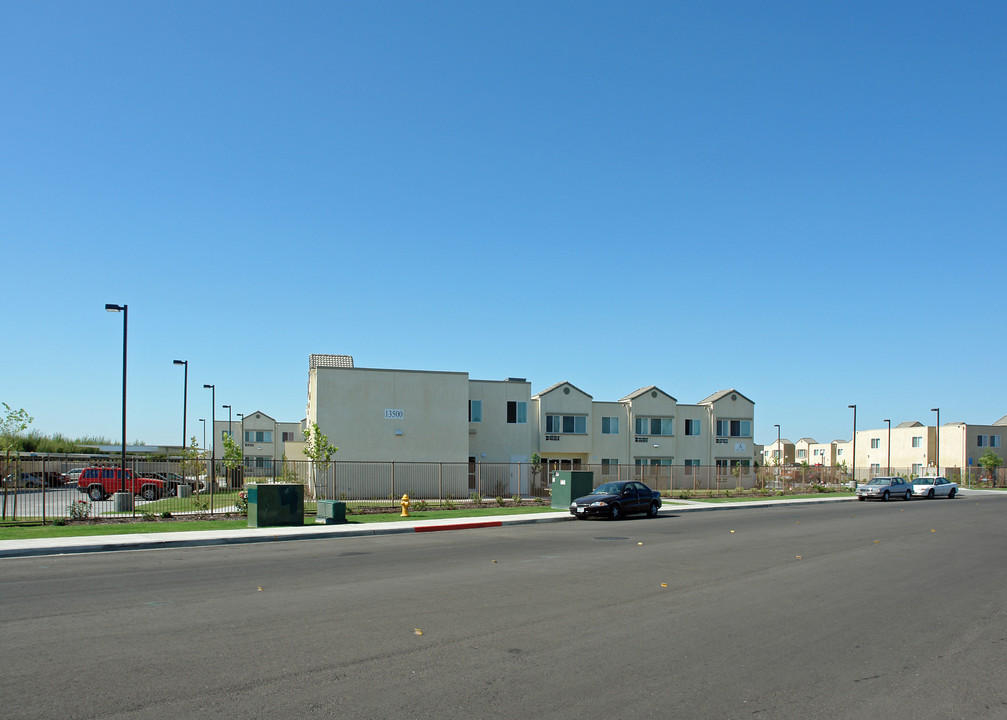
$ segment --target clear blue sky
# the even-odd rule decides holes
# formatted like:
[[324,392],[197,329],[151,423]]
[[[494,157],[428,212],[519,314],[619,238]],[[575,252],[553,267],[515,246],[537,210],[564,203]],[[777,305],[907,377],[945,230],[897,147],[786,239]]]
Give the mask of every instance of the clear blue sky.
[[778,422],[785,437],[849,438],[855,402],[860,428],[919,419],[988,423],[1006,414],[1004,293],[1007,217],[1007,4],[996,2],[306,2],[65,2],[10,0],[0,3],[0,235],[5,305],[0,400],[29,411],[41,431],[120,437],[122,320],[103,304],[129,304],[129,442],[177,443],[181,436],[182,371],[171,360],[189,359],[189,436],[211,412],[206,383],[216,383],[217,404],[294,421],[304,417],[309,352],[353,354],[359,366],[463,371],[480,380],[527,376],[536,391],[566,379],[600,400],[614,400],[651,383],[689,404],[730,386],[756,401],[757,443],[774,441]]

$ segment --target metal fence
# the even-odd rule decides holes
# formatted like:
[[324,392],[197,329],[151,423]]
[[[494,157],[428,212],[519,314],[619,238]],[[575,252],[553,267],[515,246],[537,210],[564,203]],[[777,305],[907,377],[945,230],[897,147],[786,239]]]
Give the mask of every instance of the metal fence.
[[[119,459],[108,456],[61,455],[24,457],[8,462],[0,459],[4,481],[0,497],[0,519],[6,522],[85,517],[93,518],[227,514],[244,511],[243,488],[250,482],[293,482],[305,486],[306,512],[313,512],[315,500],[341,500],[353,504],[394,506],[404,493],[412,499],[439,503],[472,499],[548,498],[550,478],[561,467],[523,463],[361,462],[257,461],[252,466],[229,468],[219,461],[213,469],[205,462],[183,464],[181,460],[152,460],[146,457],[127,457],[126,468],[138,477],[158,479],[144,486],[158,489],[136,497],[130,510],[115,510],[112,498],[101,492],[89,492],[91,481],[78,482],[76,474],[88,467],[119,468]],[[748,466],[610,465],[569,463],[561,469],[593,472],[596,485],[606,481],[637,479],[670,496],[733,491],[774,492],[802,492],[839,489],[850,484],[854,477],[842,468],[813,466],[754,467]],[[946,468],[943,475],[965,487],[1002,487],[1007,485],[1007,469],[1001,468],[991,476],[988,471]],[[857,468],[856,477],[860,483],[887,470]],[[913,478],[911,470],[893,467],[890,474]]]

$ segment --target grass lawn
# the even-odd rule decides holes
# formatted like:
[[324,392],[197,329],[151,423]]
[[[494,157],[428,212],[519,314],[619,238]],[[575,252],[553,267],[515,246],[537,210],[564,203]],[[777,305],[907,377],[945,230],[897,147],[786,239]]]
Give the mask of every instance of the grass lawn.
[[[27,525],[0,527],[0,540],[7,540],[146,533],[177,532],[211,530],[234,530],[248,528],[247,518],[223,520],[208,519],[202,520],[143,521],[117,524],[80,524],[60,526],[52,525]],[[547,506],[497,507],[488,505],[481,508],[467,507],[451,510],[430,510],[411,512],[410,518],[402,518],[399,513],[383,513],[356,515],[348,515],[348,524],[392,522],[407,520],[450,519],[472,517],[550,512],[558,512]],[[306,515],[304,525],[316,526],[314,515]]]

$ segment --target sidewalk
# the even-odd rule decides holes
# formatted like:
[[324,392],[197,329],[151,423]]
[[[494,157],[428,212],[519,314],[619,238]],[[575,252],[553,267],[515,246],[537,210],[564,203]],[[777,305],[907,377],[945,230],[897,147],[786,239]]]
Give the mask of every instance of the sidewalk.
[[[0,558],[23,557],[117,551],[192,547],[395,534],[457,530],[568,521],[576,519],[565,510],[531,515],[507,515],[459,518],[455,520],[440,519],[363,524],[346,524],[228,530],[146,533],[0,541]],[[768,500],[722,503],[708,503],[690,500],[668,499],[659,514],[669,516],[683,513],[751,508],[769,508],[856,500],[851,497],[817,497],[808,499]]]

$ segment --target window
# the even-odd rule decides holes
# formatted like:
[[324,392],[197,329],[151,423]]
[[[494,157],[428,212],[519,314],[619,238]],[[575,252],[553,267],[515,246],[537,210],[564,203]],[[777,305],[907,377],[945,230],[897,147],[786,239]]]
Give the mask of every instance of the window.
[[872,475],[876,474],[880,474],[880,464],[876,463],[872,463],[870,466],[870,471]]
[[718,437],[751,437],[752,433],[751,428],[751,421],[745,420],[716,420],[716,433]]
[[568,416],[546,415],[546,433],[586,434],[586,416]]
[[987,436],[981,435],[977,435],[977,447],[1001,447],[1001,436],[997,435],[991,435]]
[[482,400],[469,400],[469,422],[482,422]]
[[872,439],[871,440],[871,449],[879,449],[880,447],[880,439],[878,438],[874,438]]
[[619,417],[602,417],[602,428],[601,430],[602,434],[610,434],[614,435],[619,433]]
[[922,436],[914,436],[912,439],[912,448],[918,448],[922,446]]
[[618,475],[618,459],[613,459],[603,458],[601,461],[603,475]]
[[691,476],[697,473],[701,465],[699,459],[687,459],[684,461],[685,467],[685,476]]
[[293,432],[283,431],[281,435],[282,442],[289,442],[294,440],[295,433]]
[[843,455],[843,448],[837,448],[837,456],[839,456]]
[[918,476],[923,473],[923,465],[920,463],[916,463],[912,465],[912,474]]
[[800,458],[806,458],[806,450],[804,449],[799,449],[797,452],[797,457]]
[[669,436],[673,435],[673,418],[653,418],[637,417],[635,420],[635,434],[641,436],[648,436],[652,435],[663,436]]
[[245,430],[244,437],[245,442],[272,442],[272,438],[273,434],[272,431],[263,431]]
[[696,419],[685,419],[685,436],[699,436],[701,433],[701,427],[700,420]]
[[997,435],[990,435],[989,438],[990,443],[990,447],[1001,447],[1001,436]]
[[527,424],[527,402],[507,401],[507,423],[515,424]]
[[977,438],[977,446],[979,447],[983,447],[986,441],[986,436],[982,435],[978,435]]
[[716,459],[716,467],[718,475],[725,475],[729,474],[729,465],[727,459]]
[[780,450],[774,450],[773,453],[773,458],[777,460],[781,459],[780,458]]

